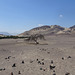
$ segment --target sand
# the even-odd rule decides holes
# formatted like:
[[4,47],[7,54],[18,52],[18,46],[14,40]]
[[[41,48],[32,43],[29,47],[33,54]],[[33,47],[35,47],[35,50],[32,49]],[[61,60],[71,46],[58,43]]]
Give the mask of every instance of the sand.
[[24,39],[1,39],[0,42],[0,75],[75,75],[75,37],[73,36],[69,36],[61,35],[59,36],[50,36],[46,37],[46,40],[45,41],[41,40],[40,42],[41,43],[37,45],[30,43],[25,42]]

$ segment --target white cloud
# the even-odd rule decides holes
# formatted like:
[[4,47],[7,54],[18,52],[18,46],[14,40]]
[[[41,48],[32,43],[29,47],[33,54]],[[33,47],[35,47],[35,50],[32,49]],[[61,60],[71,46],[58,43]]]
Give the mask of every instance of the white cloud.
[[38,24],[38,26],[43,26],[43,24]]
[[61,14],[58,16],[61,18],[64,16]]

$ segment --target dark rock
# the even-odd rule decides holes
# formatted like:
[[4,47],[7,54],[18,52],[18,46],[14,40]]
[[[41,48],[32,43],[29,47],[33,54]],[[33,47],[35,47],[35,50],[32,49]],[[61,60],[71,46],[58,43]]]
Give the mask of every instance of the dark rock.
[[44,62],[40,63],[43,65],[44,65]]
[[16,66],[15,62],[12,67],[16,67]]
[[50,52],[46,52],[49,54],[50,54]]
[[38,62],[38,59],[37,60]]
[[0,69],[1,72],[3,70],[1,69]]
[[39,69],[42,70],[42,68]]
[[7,59],[6,57],[5,59]]
[[51,60],[51,64],[53,64],[53,60]]
[[55,73],[52,75],[57,75]]
[[5,69],[5,68],[1,68],[0,71],[6,70]]
[[42,70],[45,71],[45,69]]
[[50,70],[52,70],[56,67],[54,65],[50,65]]
[[64,60],[64,57],[62,57],[62,60]]
[[13,72],[11,72],[11,75],[13,75]]
[[40,60],[39,62],[38,60],[38,64],[41,64]]
[[11,56],[8,56],[8,58],[9,60]]
[[55,72],[55,70],[52,71]]
[[44,61],[44,59],[40,59],[43,61]]
[[33,61],[30,61],[30,63],[33,63]]
[[19,74],[21,74],[20,70],[18,73]]
[[70,73],[66,73],[65,75],[70,75]]
[[22,61],[22,64],[24,64],[24,61]]
[[68,56],[68,58],[71,58],[71,56]]
[[2,69],[5,70],[5,69],[6,68]]

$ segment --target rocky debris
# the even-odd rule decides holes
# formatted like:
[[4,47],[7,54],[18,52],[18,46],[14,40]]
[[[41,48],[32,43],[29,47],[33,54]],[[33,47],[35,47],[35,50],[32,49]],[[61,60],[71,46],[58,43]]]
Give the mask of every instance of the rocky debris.
[[32,59],[30,62],[31,63],[33,63]]
[[55,67],[52,63],[50,66],[50,70],[53,70],[56,66]]
[[44,72],[46,69],[43,69]]
[[62,60],[64,60],[64,57],[62,57]]
[[39,69],[42,70],[42,68]]
[[6,59],[10,59],[11,56],[6,57],[8,58],[4,58]]
[[19,74],[21,74],[20,70],[18,73]]
[[44,61],[44,59],[40,59],[43,61]]
[[12,67],[16,67],[16,63],[14,63]]
[[67,72],[65,75],[69,75],[71,74]]
[[56,75],[56,73],[52,74],[55,75]]
[[53,70],[56,66],[53,65],[53,60],[51,60],[50,70]]
[[55,72],[55,70],[52,71]]
[[44,62],[40,63],[43,65],[44,65]]
[[4,58],[7,59],[9,58]]
[[47,70],[44,68],[40,68],[40,70],[45,71]]
[[9,60],[11,56],[8,56],[8,58]]
[[41,64],[41,61],[38,61],[38,64]]
[[71,56],[66,57],[69,58],[71,58]]
[[22,64],[24,64],[24,60],[23,59]]
[[14,58],[16,57],[11,57]]
[[53,64],[53,60],[51,60],[51,64]]
[[13,72],[11,72],[11,75],[13,75]]
[[4,71],[6,69],[4,68],[0,68],[0,71]]
[[38,62],[38,59],[37,60]]
[[50,54],[50,52],[46,52],[49,54]]
[[39,50],[45,51],[48,50],[43,48]]

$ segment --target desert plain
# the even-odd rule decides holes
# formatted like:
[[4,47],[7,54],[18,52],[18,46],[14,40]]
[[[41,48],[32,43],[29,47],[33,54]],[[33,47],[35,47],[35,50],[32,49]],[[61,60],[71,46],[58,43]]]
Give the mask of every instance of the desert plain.
[[25,41],[23,40],[25,39],[0,39],[0,75],[75,75],[75,36],[67,35],[52,35],[50,36],[45,36],[46,40],[42,41],[44,40],[39,40],[40,44],[37,44],[37,45],[30,42],[29,43]]

